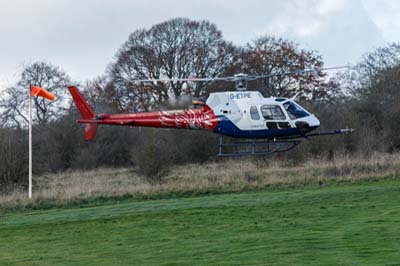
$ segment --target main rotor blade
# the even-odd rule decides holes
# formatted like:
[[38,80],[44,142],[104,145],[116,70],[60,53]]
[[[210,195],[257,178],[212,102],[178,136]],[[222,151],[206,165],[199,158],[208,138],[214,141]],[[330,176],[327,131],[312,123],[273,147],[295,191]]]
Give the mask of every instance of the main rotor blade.
[[189,81],[195,82],[199,82],[218,81],[228,81],[234,77],[230,77],[212,78],[198,78],[194,77],[192,78],[170,78],[152,79],[145,79],[133,80],[136,82],[159,82],[157,81],[164,82],[191,82]]
[[317,68],[308,69],[297,71],[291,71],[279,73],[273,73],[262,75],[260,75],[248,76],[249,80],[253,80],[258,79],[271,77],[278,76],[294,75],[297,74],[308,73],[315,72],[333,70],[339,69],[343,69],[352,68],[349,66],[339,66],[335,67],[319,68]]
[[267,78],[277,76],[282,76],[298,74],[314,72],[333,70],[339,69],[352,68],[349,66],[337,66],[339,67],[316,68],[308,69],[297,71],[291,71],[279,73],[273,73],[262,75],[252,75],[246,76],[246,75],[238,77],[237,76],[217,77],[214,78],[210,77],[204,77],[200,78],[196,77],[186,78],[171,78],[149,79],[143,79],[133,80],[138,83],[145,82],[153,82],[151,83],[158,82],[200,82],[223,81],[236,81],[244,79],[247,80],[254,80],[263,78]]

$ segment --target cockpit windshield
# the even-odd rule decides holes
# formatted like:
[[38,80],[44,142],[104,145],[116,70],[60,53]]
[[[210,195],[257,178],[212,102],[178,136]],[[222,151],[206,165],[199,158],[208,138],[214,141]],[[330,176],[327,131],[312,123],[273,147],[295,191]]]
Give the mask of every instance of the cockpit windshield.
[[308,112],[303,109],[303,108],[291,101],[288,101],[283,104],[283,105],[287,112],[289,116],[292,120],[308,116],[309,114]]

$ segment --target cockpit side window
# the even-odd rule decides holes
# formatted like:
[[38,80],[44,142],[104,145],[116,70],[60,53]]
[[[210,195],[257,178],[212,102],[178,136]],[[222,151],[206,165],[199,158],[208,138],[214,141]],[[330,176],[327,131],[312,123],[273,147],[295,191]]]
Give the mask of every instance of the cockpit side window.
[[290,101],[286,102],[283,105],[289,116],[292,120],[308,116],[310,114],[296,104]]
[[286,119],[285,115],[279,105],[263,105],[261,108],[261,112],[263,116],[266,120],[286,120]]
[[256,106],[251,106],[250,109],[250,114],[252,119],[255,120],[259,120],[260,118],[260,116]]

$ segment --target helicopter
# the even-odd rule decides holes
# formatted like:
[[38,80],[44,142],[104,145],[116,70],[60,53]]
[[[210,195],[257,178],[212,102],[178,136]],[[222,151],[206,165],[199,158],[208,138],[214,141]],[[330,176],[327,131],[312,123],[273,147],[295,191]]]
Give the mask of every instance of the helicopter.
[[[197,100],[193,101],[195,108],[176,110],[118,114],[96,114],[75,86],[69,86],[68,89],[82,117],[76,122],[86,124],[84,134],[85,140],[90,141],[95,138],[98,125],[105,125],[187,129],[198,129],[210,131],[220,135],[217,156],[265,155],[280,152],[289,151],[301,143],[301,139],[310,140],[311,137],[343,134],[354,132],[351,128],[339,129],[323,132],[314,132],[321,125],[317,117],[295,102],[295,98],[271,97],[265,97],[258,91],[247,91],[247,82],[253,80],[280,75],[288,75],[318,71],[338,69],[348,67],[332,67],[328,68],[308,69],[303,71],[251,76],[244,74],[237,74],[231,77],[159,79],[139,79],[135,82],[197,82],[228,81],[235,82],[236,91],[216,92],[210,94],[206,101]],[[224,137],[229,137],[235,141],[224,141]]]

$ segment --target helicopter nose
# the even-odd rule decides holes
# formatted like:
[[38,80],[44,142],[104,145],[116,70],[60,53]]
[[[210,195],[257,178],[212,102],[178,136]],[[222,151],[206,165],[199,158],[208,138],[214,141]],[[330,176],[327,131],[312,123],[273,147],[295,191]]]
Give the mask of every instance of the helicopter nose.
[[312,114],[309,118],[309,122],[308,120],[310,127],[316,128],[320,126],[320,121],[313,115]]
[[314,130],[320,126],[320,122],[314,115],[310,115],[301,120],[296,121],[296,126],[300,131],[303,134],[305,134],[313,130]]

